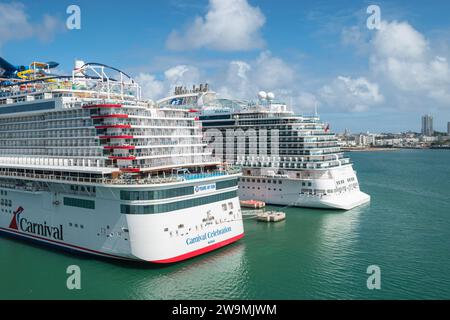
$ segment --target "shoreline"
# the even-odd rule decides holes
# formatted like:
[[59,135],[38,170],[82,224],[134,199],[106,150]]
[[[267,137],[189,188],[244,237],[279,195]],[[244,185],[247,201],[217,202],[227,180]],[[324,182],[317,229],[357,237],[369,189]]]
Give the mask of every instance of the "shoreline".
[[347,152],[366,152],[389,151],[410,150],[450,150],[450,148],[448,147],[442,147],[438,148],[428,147],[424,148],[418,147],[405,147],[401,148],[395,147],[397,148],[341,148],[342,151]]
[[340,148],[345,152],[369,152],[386,151],[397,151],[403,149],[401,148]]

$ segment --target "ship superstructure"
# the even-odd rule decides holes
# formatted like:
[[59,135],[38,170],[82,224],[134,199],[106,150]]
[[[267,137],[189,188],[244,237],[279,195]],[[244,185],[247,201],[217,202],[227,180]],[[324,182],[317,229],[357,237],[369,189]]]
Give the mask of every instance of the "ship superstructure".
[[243,237],[242,217],[237,194],[237,179],[241,174],[240,169],[223,164],[206,150],[201,131],[192,114],[179,108],[156,108],[153,102],[141,100],[140,86],[122,71],[102,64],[77,61],[71,76],[49,76],[26,81],[9,79],[0,87],[0,231],[7,234],[73,250],[121,259],[140,260],[161,263],[180,261],[222,247]]
[[163,99],[158,102],[161,107],[174,106],[188,110],[197,115],[203,129],[205,142],[209,143],[215,153],[228,163],[242,167],[243,175],[239,180],[239,195],[242,200],[252,199],[264,201],[271,204],[293,206],[340,209],[348,210],[370,201],[370,196],[362,192],[350,159],[341,151],[338,145],[336,135],[329,130],[329,125],[322,122],[318,115],[308,116],[296,115],[285,103],[276,100],[272,93],[260,92],[256,101],[221,99],[206,84],[189,90],[177,87],[174,95]]

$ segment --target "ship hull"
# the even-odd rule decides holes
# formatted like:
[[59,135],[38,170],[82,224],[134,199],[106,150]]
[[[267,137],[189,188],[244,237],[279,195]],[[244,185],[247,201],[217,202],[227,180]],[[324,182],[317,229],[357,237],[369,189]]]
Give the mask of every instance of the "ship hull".
[[[201,201],[213,195],[225,194],[229,196],[218,201],[203,201],[208,203],[177,210],[154,214],[124,214],[121,210],[121,205],[136,202],[120,200],[120,189],[98,186],[94,197],[45,191],[2,190],[0,216],[0,234],[70,251],[115,259],[163,263],[179,262],[220,248],[241,239],[244,234],[241,212],[237,196],[232,196],[233,188],[222,191],[184,197],[184,201]],[[73,198],[85,207],[75,207]],[[144,186],[133,190],[150,190]],[[95,201],[95,208],[89,205],[90,201]],[[173,200],[160,202],[181,202]]]
[[[303,179],[285,177],[267,176],[254,176],[248,175],[241,178],[239,182],[239,196],[241,200],[256,200],[263,201],[268,204],[288,206],[317,208],[326,209],[349,210],[370,202],[370,196],[360,190],[356,175],[351,166],[348,165],[322,174],[322,177],[318,179]],[[296,175],[297,171],[285,171],[289,174]]]

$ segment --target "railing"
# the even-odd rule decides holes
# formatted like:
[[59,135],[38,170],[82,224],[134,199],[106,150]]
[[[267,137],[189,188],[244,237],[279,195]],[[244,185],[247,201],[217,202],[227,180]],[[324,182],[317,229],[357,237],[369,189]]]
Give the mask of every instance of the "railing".
[[96,184],[119,185],[131,185],[160,184],[202,179],[223,176],[237,174],[241,172],[240,168],[232,167],[232,168],[201,173],[185,174],[173,174],[161,177],[149,177],[140,179],[126,178],[118,178],[114,179],[104,178],[94,178],[53,175],[35,174],[31,173],[17,172],[0,171],[0,177],[24,178],[42,180],[48,180],[52,182],[65,182],[88,183]]

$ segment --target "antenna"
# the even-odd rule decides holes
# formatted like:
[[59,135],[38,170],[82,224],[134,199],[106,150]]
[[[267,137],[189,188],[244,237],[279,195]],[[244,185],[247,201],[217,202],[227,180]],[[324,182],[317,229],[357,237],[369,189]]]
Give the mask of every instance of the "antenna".
[[315,103],[315,112],[314,110],[315,114],[314,114],[317,118],[318,114],[317,109],[317,104],[318,104],[316,100]]

